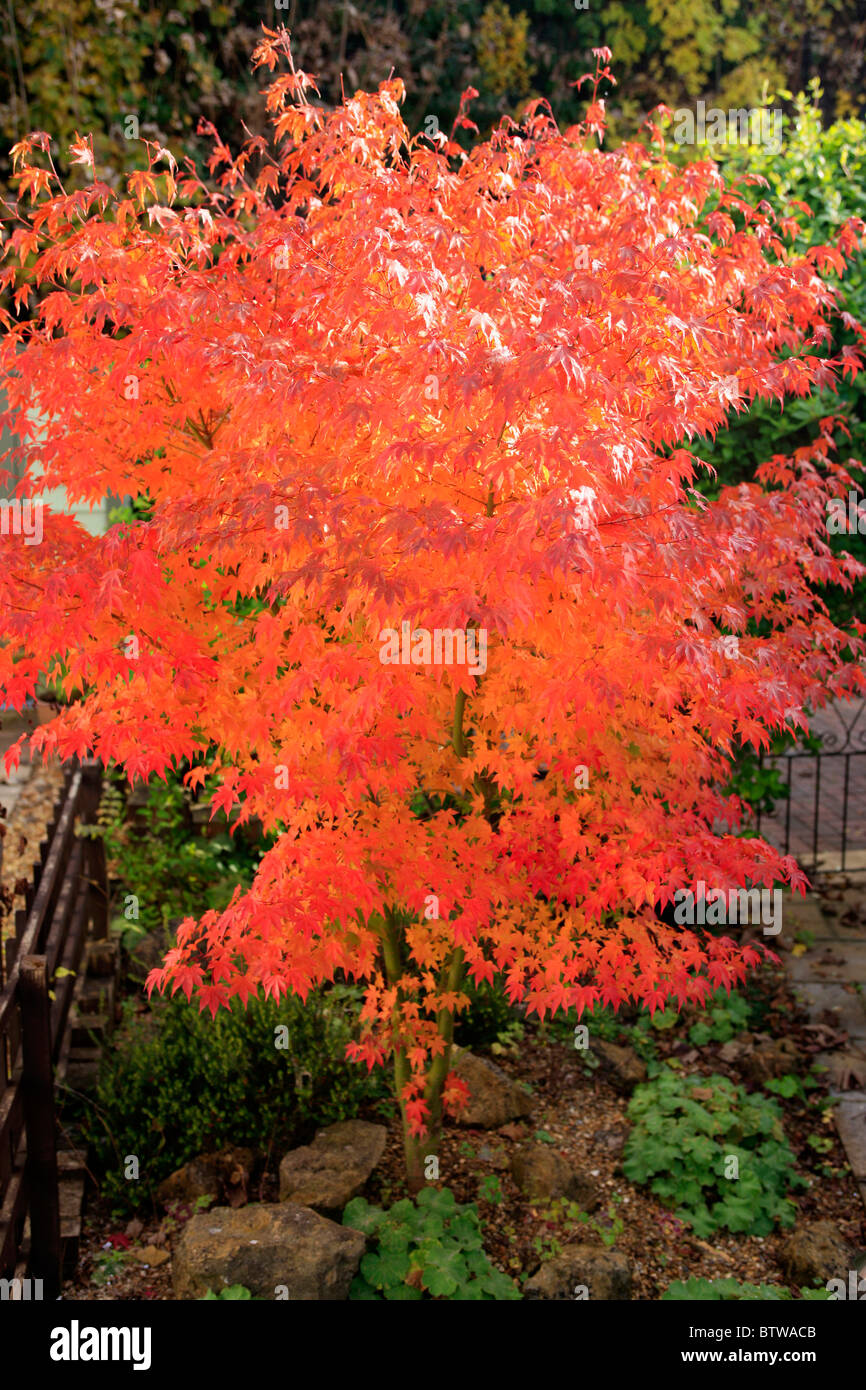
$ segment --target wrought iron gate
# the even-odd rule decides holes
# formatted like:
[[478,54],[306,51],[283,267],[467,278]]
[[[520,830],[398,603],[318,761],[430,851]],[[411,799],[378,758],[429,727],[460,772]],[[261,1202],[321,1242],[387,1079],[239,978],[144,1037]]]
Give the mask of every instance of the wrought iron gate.
[[761,755],[761,767],[774,766],[779,770],[789,795],[770,815],[756,813],[756,831],[785,854],[794,854],[806,872],[835,871],[866,874],[866,699],[853,702],[834,702],[829,716],[822,710],[821,747],[817,753],[795,748],[780,756]]

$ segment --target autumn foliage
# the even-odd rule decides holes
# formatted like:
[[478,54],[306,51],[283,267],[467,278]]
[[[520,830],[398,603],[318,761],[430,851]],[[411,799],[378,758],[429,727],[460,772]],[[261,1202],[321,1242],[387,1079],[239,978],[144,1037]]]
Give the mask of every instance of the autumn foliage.
[[[673,168],[655,127],[652,142],[602,151],[603,102],[591,100],[585,125],[561,131],[541,102],[465,154],[452,139],[412,137],[401,121],[399,79],[326,112],[307,102],[314,80],[293,68],[285,32],[264,34],[255,61],[277,71],[267,92],[274,133],[233,155],[217,136],[206,176],[154,146],[122,192],[100,182],[86,138],[73,151],[93,181],[65,194],[33,137],[16,147],[21,203],[7,210],[3,281],[25,318],[4,314],[8,413],[31,466],[21,490],[63,483],[73,500],[146,494],[150,516],[94,539],[63,515],[48,516],[40,547],[0,537],[0,697],[20,706],[46,671],[85,693],[31,740],[66,757],[89,752],[142,778],[188,760],[192,787],[217,773],[216,807],[280,833],[250,889],[221,913],[186,922],[151,986],[181,990],[211,1010],[345,976],[366,982],[363,1028],[353,1052],[369,1065],[394,1060],[412,1167],[461,1093],[447,1060],[463,981],[503,977],[510,996],[538,1014],[602,1002],[699,1001],[759,961],[759,948],[661,923],[652,909],[683,885],[803,884],[795,862],[736,832],[741,807],[720,794],[734,740],[765,744],[769,730],[807,726],[807,710],[858,684],[860,639],[832,626],[814,585],[847,582],[859,567],[828,550],[826,503],[853,485],[828,420],[813,448],[767,461],[756,480],[707,502],[693,490],[697,464],[685,445],[758,397],[800,396],[859,369],[857,350],[826,356],[834,295],[819,274],[824,263],[842,270],[861,229],[846,226],[836,245],[793,256],[794,221],[752,209],[711,162]],[[379,632],[402,626],[487,632],[485,673],[455,664],[383,664]]]

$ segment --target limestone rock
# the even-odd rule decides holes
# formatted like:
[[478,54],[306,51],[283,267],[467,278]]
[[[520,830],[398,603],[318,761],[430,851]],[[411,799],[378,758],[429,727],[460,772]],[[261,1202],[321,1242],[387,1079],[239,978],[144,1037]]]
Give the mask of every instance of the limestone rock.
[[600,1063],[600,1075],[622,1094],[630,1094],[638,1084],[647,1080],[647,1069],[645,1064],[631,1047],[618,1045],[593,1037],[590,1044],[592,1054]]
[[466,1050],[460,1050],[455,1056],[453,1070],[469,1089],[470,1097],[467,1107],[459,1116],[459,1123],[465,1126],[486,1129],[497,1128],[529,1114],[531,1109],[531,1097],[496,1065]]
[[797,1070],[799,1063],[799,1053],[796,1043],[791,1039],[759,1038],[749,1050],[743,1054],[740,1064],[746,1076],[755,1084],[761,1084],[767,1080],[780,1077]]
[[320,1130],[312,1144],[290,1151],[280,1163],[280,1200],[294,1202],[327,1215],[336,1215],[361,1191],[383,1154],[387,1137],[387,1127],[356,1119],[337,1123]]
[[589,1245],[573,1244],[565,1247],[560,1254],[543,1263],[538,1270],[522,1287],[525,1299],[569,1301],[588,1297],[593,1300],[622,1301],[631,1299],[632,1281],[631,1265],[625,1255],[613,1250]]
[[294,1301],[338,1301],[346,1299],[366,1246],[364,1234],[342,1226],[292,1202],[269,1204],[251,1204],[239,1209],[221,1207],[196,1215],[185,1225],[173,1251],[172,1280],[177,1300],[202,1299],[209,1287],[217,1294],[222,1287],[239,1284],[249,1289],[254,1298],[273,1299],[279,1295]]
[[600,1201],[596,1184],[589,1178],[577,1172],[561,1154],[549,1146],[538,1143],[530,1143],[522,1146],[512,1158],[511,1171],[518,1188],[533,1202],[564,1198],[577,1202],[585,1212],[594,1211]]
[[810,1288],[824,1285],[832,1278],[847,1278],[848,1271],[853,1268],[853,1252],[830,1219],[814,1222],[798,1222],[781,1248],[779,1254],[780,1266],[791,1284]]
[[201,1154],[167,1177],[157,1188],[157,1198],[164,1207],[176,1202],[194,1204],[198,1198],[209,1196],[216,1201],[226,1201],[231,1207],[243,1205],[248,1200],[248,1184],[255,1160],[254,1152],[247,1148],[229,1148],[215,1154]]

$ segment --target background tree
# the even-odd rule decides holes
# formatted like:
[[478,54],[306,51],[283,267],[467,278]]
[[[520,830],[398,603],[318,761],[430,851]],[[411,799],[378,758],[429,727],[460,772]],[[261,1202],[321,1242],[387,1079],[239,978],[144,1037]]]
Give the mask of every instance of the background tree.
[[[854,253],[856,229],[843,226],[833,247],[789,250],[799,228],[748,206],[710,162],[676,169],[657,144],[600,151],[608,51],[601,49],[585,125],[561,132],[541,105],[465,153],[453,140],[412,137],[401,118],[398,78],[327,113],[305,101],[313,80],[293,66],[285,30],[260,42],[255,63],[279,70],[268,89],[273,139],[252,138],[235,158],[214,133],[211,184],[156,145],[121,194],[96,177],[86,139],[70,153],[94,181],[66,194],[30,140],[15,149],[21,199],[2,252],[22,310],[32,285],[48,288],[28,322],[5,315],[0,367],[10,375],[8,424],[28,461],[85,499],[111,491],[151,498],[149,517],[94,541],[66,517],[47,516],[42,545],[0,536],[0,699],[20,705],[46,670],[84,693],[32,742],[68,757],[88,751],[144,777],[190,759],[190,785],[218,776],[214,805],[279,835],[248,891],[183,927],[153,981],[215,1010],[341,978],[364,981],[367,998],[353,1055],[370,1066],[391,1059],[403,1114],[409,1179],[418,1185],[446,1109],[463,1099],[448,1058],[463,980],[504,979],[509,997],[539,1014],[597,1003],[695,1001],[741,977],[762,953],[709,931],[665,926],[652,910],[681,886],[803,883],[794,861],[737,832],[741,807],[719,793],[732,743],[805,724],[805,709],[865,681],[843,654],[863,644],[831,623],[813,584],[861,572],[826,543],[826,505],[853,477],[833,456],[832,418],[808,447],[764,464],[756,481],[702,500],[688,437],[712,434],[744,401],[824,389],[860,364],[855,346],[823,357],[835,296],[817,271]],[[438,664],[414,637],[410,663],[383,663],[382,630],[403,625],[488,635],[484,665]]]

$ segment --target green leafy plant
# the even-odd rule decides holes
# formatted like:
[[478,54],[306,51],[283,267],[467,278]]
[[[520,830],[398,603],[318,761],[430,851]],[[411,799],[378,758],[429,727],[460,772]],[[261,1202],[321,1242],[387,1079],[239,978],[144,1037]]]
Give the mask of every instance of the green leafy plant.
[[[617,1212],[623,1201],[622,1195],[617,1193],[612,1198],[605,1209],[602,1217],[591,1215],[582,1209],[577,1202],[566,1198],[554,1198],[541,1214],[549,1225],[561,1228],[565,1232],[577,1224],[584,1225],[597,1234],[605,1246],[612,1247],[625,1228],[624,1222]],[[562,1246],[556,1236],[535,1237],[534,1246],[543,1260],[561,1252]]]
[[525,1036],[525,1025],[518,1019],[514,1019],[498,1036],[497,1040],[490,1044],[490,1052],[496,1055],[517,1055]]
[[98,1253],[94,1258],[91,1282],[98,1287],[102,1287],[109,1283],[122,1268],[126,1260],[125,1252],[118,1250],[111,1250]]
[[[661,1301],[785,1301],[793,1299],[790,1290],[784,1287],[765,1284],[758,1285],[729,1278],[710,1280],[699,1277],[691,1277],[685,1281],[672,1281],[661,1295]],[[802,1288],[800,1292],[801,1299],[811,1301],[831,1301],[831,1294],[825,1289],[814,1289]]]
[[148,788],[146,802],[133,816],[130,812],[126,785],[117,770],[105,777],[96,826],[85,827],[85,833],[100,836],[104,841],[109,873],[117,886],[113,896],[122,909],[110,924],[129,950],[141,937],[174,919],[226,907],[236,886],[248,887],[267,842],[250,845],[244,838],[226,833],[208,837],[195,831],[192,820],[193,796],[180,780],[180,774],[168,775],[165,782],[155,778]]
[[504,1199],[500,1178],[497,1174],[489,1174],[482,1178],[479,1184],[478,1194],[479,1200],[495,1204],[501,1203]]
[[454,1038],[457,1045],[468,1048],[486,1048],[498,1052],[507,1051],[524,1036],[524,1025],[518,1012],[508,1000],[502,979],[498,976],[493,983],[476,984],[470,979],[465,980],[460,991],[469,999],[468,1007],[455,1017]]
[[199,1301],[255,1301],[249,1289],[242,1285],[236,1284],[224,1287],[216,1294],[210,1287]]
[[702,1046],[709,1042],[726,1042],[747,1028],[750,1020],[750,1009],[747,1000],[740,994],[720,988],[713,996],[712,1000],[703,1012],[703,1016],[690,1028],[688,1036],[691,1043],[695,1046]]
[[359,1197],[350,1202],[343,1213],[343,1224],[363,1232],[374,1244],[361,1259],[360,1271],[351,1285],[350,1299],[366,1300],[415,1301],[427,1297],[454,1300],[519,1300],[520,1292],[512,1281],[492,1265],[483,1245],[476,1204],[458,1205],[450,1189],[425,1188],[419,1193],[415,1202],[405,1198],[386,1211]]
[[813,1076],[808,1075],[804,1078],[791,1074],[787,1074],[779,1078],[772,1078],[764,1082],[764,1089],[784,1099],[790,1099],[807,1100],[806,1093],[808,1089],[813,1089],[820,1084]]
[[[690,1223],[698,1236],[704,1237],[720,1229],[767,1236],[777,1224],[791,1226],[796,1216],[795,1204],[786,1197],[788,1189],[806,1182],[794,1172],[794,1157],[784,1133],[778,1103],[760,1093],[751,1095],[724,1076],[681,1076],[665,1066],[654,1079],[636,1088],[627,1112],[633,1126],[625,1145],[623,1171],[630,1181],[649,1184],[654,1193],[675,1208],[677,1217]],[[726,1166],[735,1158],[738,1176],[726,1177]]]

